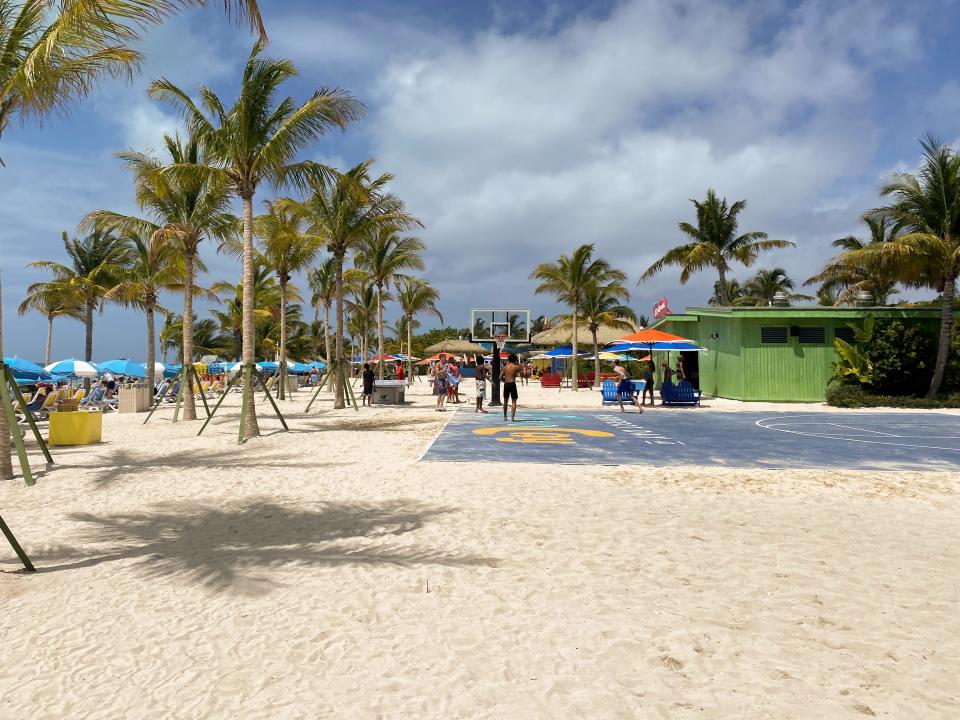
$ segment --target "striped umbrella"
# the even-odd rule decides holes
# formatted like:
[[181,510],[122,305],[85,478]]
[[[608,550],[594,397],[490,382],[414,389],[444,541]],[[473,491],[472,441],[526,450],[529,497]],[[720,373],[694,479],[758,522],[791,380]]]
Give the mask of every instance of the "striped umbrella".
[[95,365],[84,361],[70,358],[50,364],[44,368],[47,372],[53,375],[58,375],[68,378],[97,378],[101,373]]

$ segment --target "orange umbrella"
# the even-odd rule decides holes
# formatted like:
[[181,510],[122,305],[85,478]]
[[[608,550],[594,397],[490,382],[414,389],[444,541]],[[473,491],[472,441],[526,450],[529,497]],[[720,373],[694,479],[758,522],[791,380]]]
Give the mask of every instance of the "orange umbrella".
[[642,329],[642,330],[620,338],[609,344],[610,345],[625,343],[637,343],[646,344],[662,342],[684,342],[693,343],[689,339],[674,335],[655,329]]

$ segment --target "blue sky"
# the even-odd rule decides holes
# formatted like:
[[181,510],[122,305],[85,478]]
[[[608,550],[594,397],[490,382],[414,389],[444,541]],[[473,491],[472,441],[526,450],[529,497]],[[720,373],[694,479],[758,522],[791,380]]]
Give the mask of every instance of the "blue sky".
[[[917,138],[928,130],[951,142],[960,136],[960,84],[957,46],[948,33],[960,20],[956,2],[719,2],[648,0],[581,2],[327,2],[319,0],[262,0],[272,53],[292,59],[302,72],[288,92],[301,99],[320,84],[346,87],[365,103],[368,115],[345,133],[325,137],[305,154],[343,168],[370,157],[397,177],[394,188],[423,220],[428,279],[442,292],[441,310],[451,324],[466,325],[470,306],[514,305],[549,315],[558,310],[549,299],[534,297],[530,269],[586,241],[635,279],[661,252],[681,240],[676,224],[691,217],[690,199],[713,187],[731,199],[748,198],[741,227],[794,241],[798,247],[761,258],[759,266],[783,266],[797,280],[810,276],[831,255],[830,240],[856,231],[860,212],[878,203],[877,188],[890,172],[912,168],[918,157]],[[45,276],[24,266],[33,259],[63,259],[60,231],[73,231],[84,212],[99,208],[134,211],[129,180],[113,153],[119,149],[158,147],[162,132],[177,129],[177,119],[143,94],[147,81],[163,75],[191,90],[203,82],[230,98],[253,38],[212,10],[187,13],[150,32],[142,44],[148,59],[134,83],[109,82],[65,117],[51,118],[43,127],[11,125],[0,142],[0,258],[4,274],[5,353],[42,358],[45,324],[40,316],[17,317],[16,308],[28,284]],[[111,307],[95,323],[94,359],[145,355],[143,315]],[[705,302],[715,277],[705,272],[681,287],[675,270],[633,289],[632,306],[647,315],[655,298],[667,295],[674,309]],[[82,355],[82,324],[63,320],[55,328],[54,356]],[[204,256],[211,272],[200,282],[239,278],[237,263],[208,246]]]

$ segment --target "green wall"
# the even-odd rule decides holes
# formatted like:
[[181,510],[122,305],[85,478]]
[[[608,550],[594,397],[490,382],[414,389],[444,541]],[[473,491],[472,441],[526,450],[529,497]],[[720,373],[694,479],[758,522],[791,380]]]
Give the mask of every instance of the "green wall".
[[[862,324],[865,315],[872,314],[878,319],[899,319],[905,323],[925,325],[928,330],[936,330],[939,312],[935,310],[905,310],[897,308],[811,308],[728,310],[696,308],[682,315],[669,316],[654,325],[657,329],[691,339],[708,350],[699,357],[699,385],[704,394],[739,400],[770,401],[822,401],[833,373],[832,365],[837,359],[833,344],[836,328],[845,328],[850,323]],[[798,337],[790,335],[790,326],[824,328],[824,342],[814,344],[800,343]],[[787,327],[787,342],[783,344],[765,344],[761,342],[761,327]]]

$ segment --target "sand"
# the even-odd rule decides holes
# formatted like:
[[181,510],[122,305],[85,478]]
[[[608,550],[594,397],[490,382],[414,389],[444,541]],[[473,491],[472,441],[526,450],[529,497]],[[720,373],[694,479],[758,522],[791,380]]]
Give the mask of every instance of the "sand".
[[[960,716],[960,478],[946,473],[888,473],[482,464],[417,463],[449,414],[434,413],[423,385],[416,385],[410,407],[332,411],[329,394],[305,417],[306,395],[285,403],[292,431],[284,434],[260,405],[264,436],[237,448],[238,395],[201,439],[195,423],[171,424],[168,409],[142,427],[142,416],[112,414],[104,419],[105,443],[94,447],[54,449],[59,468],[28,489],[19,481],[0,483],[0,510],[42,571],[22,574],[10,549],[0,541],[0,718],[863,718],[955,718]],[[528,406],[596,406],[596,394],[520,388]],[[734,409],[744,404],[713,401],[712,406]]]

